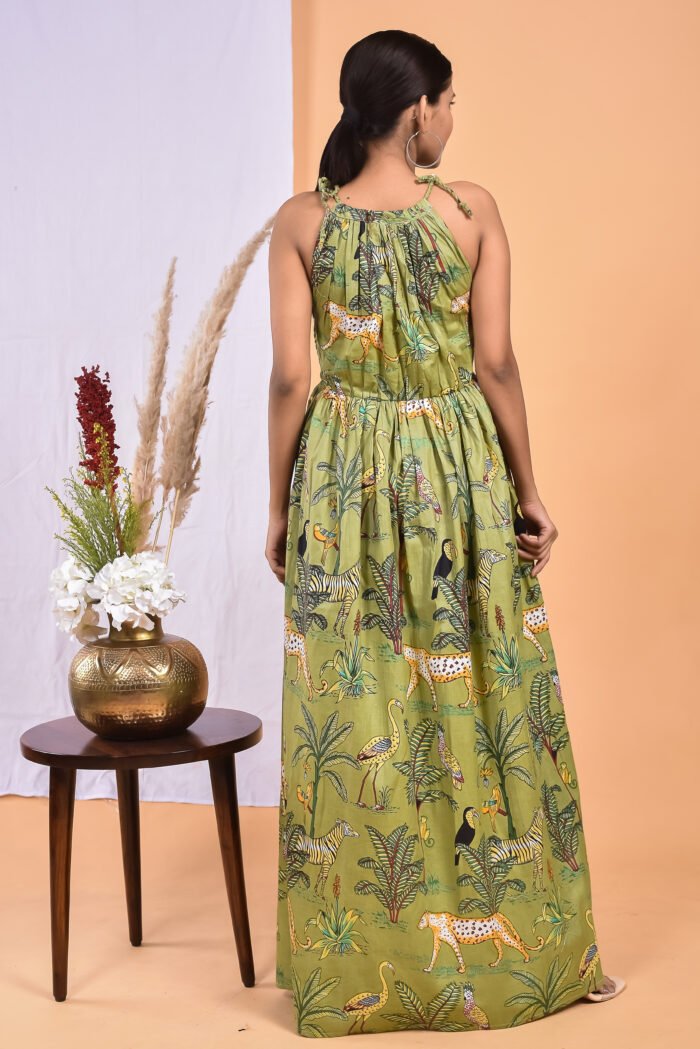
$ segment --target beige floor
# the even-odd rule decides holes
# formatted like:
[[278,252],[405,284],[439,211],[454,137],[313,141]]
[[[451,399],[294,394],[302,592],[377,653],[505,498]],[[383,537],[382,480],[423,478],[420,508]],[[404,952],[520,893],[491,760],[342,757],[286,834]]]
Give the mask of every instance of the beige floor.
[[[110,1049],[229,1047],[240,1034],[246,1046],[283,1046],[301,1043],[295,1031],[291,993],[275,987],[276,809],[242,808],[242,828],[257,985],[247,990],[241,983],[226,900],[212,806],[143,802],[141,806],[144,924],[144,942],[138,949],[130,946],[127,933],[116,802],[107,799],[75,802],[68,999],[60,1004],[52,999],[49,928],[47,798],[0,797],[0,828],[3,851],[0,929],[0,1027],[3,1047],[40,1046]],[[610,869],[596,858],[594,901],[597,925],[609,972],[625,975],[629,985],[618,999],[598,1005],[581,1001],[546,1019],[514,1029],[488,1032],[492,1045],[564,1049],[669,1047],[691,1037],[697,967],[698,900],[697,883],[681,864],[664,872],[630,860],[626,869]],[[375,1034],[371,1045],[452,1046],[467,1035],[409,1032],[405,1034]]]

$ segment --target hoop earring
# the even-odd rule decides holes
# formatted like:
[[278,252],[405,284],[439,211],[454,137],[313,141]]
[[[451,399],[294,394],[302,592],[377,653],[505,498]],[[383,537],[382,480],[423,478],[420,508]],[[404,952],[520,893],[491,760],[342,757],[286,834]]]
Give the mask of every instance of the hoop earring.
[[440,151],[436,159],[431,164],[422,164],[412,158],[409,153],[409,145],[412,139],[425,132],[418,130],[409,137],[406,143],[405,151],[408,162],[420,168],[430,168],[436,166],[440,161],[444,148],[444,143],[435,132],[429,131],[427,133],[432,135],[437,139],[440,144]]

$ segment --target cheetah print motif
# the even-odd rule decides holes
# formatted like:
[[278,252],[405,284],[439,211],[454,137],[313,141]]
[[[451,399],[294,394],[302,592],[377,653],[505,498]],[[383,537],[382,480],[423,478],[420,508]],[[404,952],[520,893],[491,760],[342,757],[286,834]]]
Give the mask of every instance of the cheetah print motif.
[[[384,352],[384,346],[381,334],[382,315],[378,313],[372,313],[367,315],[352,313],[343,305],[332,300],[324,302],[324,307],[331,317],[331,331],[328,341],[319,348],[324,350],[330,347],[341,334],[351,341],[359,338],[362,349],[361,357],[353,359],[354,363],[363,363],[371,346]],[[397,361],[399,356],[393,357],[385,354],[386,360]]]
[[313,692],[324,692],[328,686],[326,679],[322,679],[318,688],[314,685],[308,665],[306,642],[304,635],[294,630],[291,617],[284,615],[284,648],[285,656],[294,656],[297,660],[297,675],[292,679],[291,684],[295,684],[298,680],[300,672],[302,669],[308,692],[308,700],[313,699]]
[[526,638],[534,644],[540,655],[540,661],[547,661],[548,657],[546,652],[537,639],[536,634],[549,630],[548,618],[545,606],[543,602],[530,608],[523,609],[523,633]]
[[508,918],[501,911],[484,918],[469,918],[456,915],[449,912],[431,912],[425,911],[418,922],[418,929],[430,928],[433,934],[433,953],[430,963],[423,971],[430,972],[434,967],[442,941],[452,947],[458,963],[457,971],[462,974],[465,970],[465,964],[458,944],[473,944],[492,939],[497,951],[497,958],[488,964],[493,967],[499,964],[503,956],[502,945],[513,947],[528,961],[530,957],[528,951],[538,951],[544,944],[543,936],[538,936],[539,943],[535,946],[525,945]]
[[448,433],[453,431],[453,424],[450,422],[447,426],[444,424],[439,412],[433,400],[429,398],[423,398],[421,399],[412,399],[400,401],[398,403],[399,412],[407,419],[413,419],[419,416],[427,416],[435,423],[438,428],[443,429]]
[[463,678],[467,689],[467,701],[458,704],[459,708],[478,704],[478,699],[474,701],[474,694],[485,695],[488,690],[479,690],[473,685],[471,651],[437,655],[421,648],[416,648],[403,644],[403,655],[410,667],[410,678],[406,694],[406,701],[418,685],[419,676],[425,680],[430,688],[432,699],[432,710],[437,711],[438,707],[434,682],[446,682]]
[[346,437],[349,427],[356,424],[356,417],[350,417],[349,410],[349,401],[339,382],[336,379],[332,385],[323,386],[322,396],[331,401],[331,408],[330,419],[332,420],[337,411],[339,419],[341,436]]
[[469,312],[470,306],[470,288],[465,293],[452,298],[450,305],[450,310],[452,313]]

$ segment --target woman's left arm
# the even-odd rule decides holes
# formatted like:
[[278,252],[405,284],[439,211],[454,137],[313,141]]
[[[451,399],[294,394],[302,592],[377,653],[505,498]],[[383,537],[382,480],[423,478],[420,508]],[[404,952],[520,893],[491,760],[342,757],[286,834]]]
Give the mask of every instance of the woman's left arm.
[[269,385],[268,424],[269,454],[269,519],[265,550],[265,556],[278,579],[284,583],[289,494],[294,460],[309,394],[311,370],[310,363],[311,288],[300,250],[299,228],[305,228],[304,217],[308,223],[306,198],[308,194],[304,193],[286,200],[277,212],[269,243],[269,268],[270,313],[273,359]]

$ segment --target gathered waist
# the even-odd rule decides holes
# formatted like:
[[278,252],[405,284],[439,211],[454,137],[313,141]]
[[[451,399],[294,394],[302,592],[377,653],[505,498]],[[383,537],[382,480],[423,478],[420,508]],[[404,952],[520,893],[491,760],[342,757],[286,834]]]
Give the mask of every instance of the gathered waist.
[[337,376],[321,373],[321,378],[310,394],[310,400],[318,394],[332,398],[336,397],[349,400],[379,400],[393,402],[400,404],[409,404],[427,400],[438,400],[451,397],[466,389],[480,389],[475,372],[470,372],[455,386],[442,387],[437,393],[430,392],[421,397],[403,398],[382,392],[378,390],[367,390],[349,389],[345,387]]

